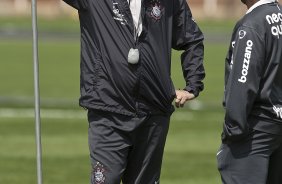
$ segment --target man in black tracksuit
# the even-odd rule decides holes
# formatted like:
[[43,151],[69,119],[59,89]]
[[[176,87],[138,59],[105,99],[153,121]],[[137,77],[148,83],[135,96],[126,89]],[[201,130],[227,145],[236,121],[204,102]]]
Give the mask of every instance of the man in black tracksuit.
[[[191,12],[185,0],[63,0],[78,10],[81,30],[81,92],[80,105],[88,109],[90,154],[92,166],[91,184],[119,184],[121,180],[125,184],[155,184],[159,183],[162,158],[164,146],[169,125],[170,116],[173,111],[172,101],[176,98],[175,103],[177,107],[183,107],[184,103],[198,96],[203,89],[202,81],[205,75],[203,64],[203,35],[192,17]],[[184,51],[181,57],[183,74],[186,81],[186,85],[183,90],[175,90],[170,76],[171,70],[171,48]]]
[[218,166],[223,184],[282,184],[282,177],[281,173],[282,169],[282,8],[276,0],[242,0],[243,3],[247,5],[248,9],[247,13],[237,24],[234,29],[230,46],[226,61],[225,92],[224,106],[226,111],[222,139],[222,144],[217,154]]

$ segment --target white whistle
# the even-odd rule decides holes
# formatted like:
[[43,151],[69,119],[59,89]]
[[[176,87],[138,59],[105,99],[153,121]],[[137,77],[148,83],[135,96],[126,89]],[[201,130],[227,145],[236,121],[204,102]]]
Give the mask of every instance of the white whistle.
[[128,56],[128,63],[133,64],[137,64],[139,61],[139,51],[140,50],[131,48],[129,51]]

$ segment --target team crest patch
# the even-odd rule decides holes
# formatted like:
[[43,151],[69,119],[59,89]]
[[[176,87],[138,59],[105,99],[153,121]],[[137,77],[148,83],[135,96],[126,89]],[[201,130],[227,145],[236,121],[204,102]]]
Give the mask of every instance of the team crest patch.
[[91,177],[92,183],[93,184],[104,184],[106,179],[105,175],[103,174],[105,174],[105,170],[103,165],[98,162],[97,162],[93,169],[92,178]]
[[162,17],[164,13],[164,7],[161,2],[160,0],[152,0],[148,2],[147,9],[147,13],[150,17],[156,21],[160,20]]

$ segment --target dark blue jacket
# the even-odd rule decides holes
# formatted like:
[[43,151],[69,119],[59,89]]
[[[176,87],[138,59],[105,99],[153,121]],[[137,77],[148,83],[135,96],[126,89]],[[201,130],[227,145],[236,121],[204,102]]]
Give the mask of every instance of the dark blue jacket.
[[[81,30],[81,92],[80,105],[88,109],[96,109],[134,116],[140,112],[170,114],[173,110],[172,102],[175,96],[175,90],[171,78],[171,49],[184,50],[181,58],[183,73],[187,86],[184,86],[186,90],[193,93],[197,96],[203,88],[203,81],[205,74],[203,64],[203,56],[204,52],[203,39],[203,35],[192,17],[191,12],[185,0],[142,0],[142,9],[141,13],[143,26],[143,30],[136,44],[134,37],[134,26],[129,6],[126,0],[63,0],[67,3],[78,10]],[[140,59],[138,64],[129,64],[127,60],[129,50],[136,45],[140,52]]]

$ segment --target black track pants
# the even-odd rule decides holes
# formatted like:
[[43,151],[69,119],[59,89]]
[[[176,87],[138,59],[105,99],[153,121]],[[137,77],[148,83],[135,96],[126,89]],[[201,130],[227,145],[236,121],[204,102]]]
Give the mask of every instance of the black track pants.
[[91,184],[120,184],[121,180],[125,184],[158,184],[160,176],[163,152],[169,125],[170,116],[158,116],[132,117],[111,113],[92,110],[88,112],[89,126],[89,146],[92,166],[91,179]]
[[223,184],[282,184],[282,136],[270,134],[254,130],[249,136],[244,139],[237,142],[226,144],[222,144],[217,154],[218,165],[218,169],[221,175],[222,181]]

